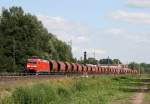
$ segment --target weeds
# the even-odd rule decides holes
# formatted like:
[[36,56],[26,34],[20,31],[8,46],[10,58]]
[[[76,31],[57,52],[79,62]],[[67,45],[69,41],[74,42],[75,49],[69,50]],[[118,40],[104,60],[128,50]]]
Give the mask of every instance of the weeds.
[[109,76],[102,76],[98,77],[94,76],[95,77],[83,78],[72,78],[72,83],[65,83],[67,82],[65,79],[61,81],[57,81],[57,83],[37,83],[33,85],[20,87],[15,89],[9,97],[4,97],[6,98],[2,99],[0,103],[5,104],[106,104],[111,101],[115,99],[122,99],[129,95],[131,93],[127,92],[124,92],[120,90],[120,87],[126,85],[123,83],[127,83],[133,80],[133,78],[131,77],[114,77],[116,78]]

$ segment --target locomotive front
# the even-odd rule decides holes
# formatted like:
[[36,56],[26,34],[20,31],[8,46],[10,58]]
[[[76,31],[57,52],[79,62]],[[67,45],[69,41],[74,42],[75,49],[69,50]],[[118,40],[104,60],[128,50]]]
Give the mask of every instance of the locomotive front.
[[37,71],[38,67],[38,59],[28,59],[27,62],[26,67],[26,71],[29,73],[35,73]]
[[30,58],[32,59],[28,59],[27,62],[26,67],[26,71],[29,73],[44,73],[42,72],[46,73],[44,72],[49,73],[50,72],[49,61],[37,58]]

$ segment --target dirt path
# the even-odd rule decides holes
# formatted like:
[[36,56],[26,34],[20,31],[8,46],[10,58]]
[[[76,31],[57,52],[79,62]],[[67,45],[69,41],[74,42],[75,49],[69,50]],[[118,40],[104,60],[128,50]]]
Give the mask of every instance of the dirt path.
[[143,104],[145,94],[143,93],[136,93],[134,98],[135,99],[131,100],[131,104]]
[[146,104],[144,103],[145,93],[146,93],[145,90],[147,87],[148,86],[141,86],[140,88],[136,89],[138,91],[135,91],[135,94],[127,99],[128,100],[116,101],[114,102],[109,104]]
[[133,96],[129,97],[129,99],[125,101],[118,101],[114,103],[111,104],[149,104],[150,104],[149,102],[146,103],[145,100],[145,96],[148,91],[148,82],[144,80],[140,83],[143,83],[138,87],[136,87],[132,89],[129,89],[135,93]]
[[144,83],[144,85],[140,87],[137,91],[135,95],[131,101],[131,104],[144,104],[144,99],[147,88],[148,90],[146,83]]

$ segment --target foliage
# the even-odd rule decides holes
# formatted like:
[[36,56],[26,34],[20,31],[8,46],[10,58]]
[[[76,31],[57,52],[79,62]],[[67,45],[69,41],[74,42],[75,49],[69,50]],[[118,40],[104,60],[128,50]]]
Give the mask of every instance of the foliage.
[[150,64],[142,63],[140,63],[140,68],[143,74],[144,73],[150,73]]
[[86,61],[85,63],[84,60],[78,60],[79,63],[83,64],[87,63],[85,64],[91,64],[95,65],[100,64],[106,64],[104,65],[108,64],[113,65],[119,64],[123,64],[122,63],[119,59],[109,59],[111,58],[104,59],[100,59],[99,61],[92,57],[89,57]]
[[78,63],[83,64],[90,64],[97,65],[98,64],[98,60],[94,59],[96,58],[90,57],[89,58],[85,60],[85,61],[81,59],[82,60],[78,60]]
[[89,64],[93,64],[94,65],[98,64],[98,60],[97,60],[94,58],[91,57],[87,59],[87,63]]
[[64,61],[73,61],[71,50],[71,46],[67,44],[66,43],[59,40],[53,35],[52,34],[48,34],[51,36],[51,40],[53,44],[53,49],[55,50],[51,52],[55,55],[52,55],[52,59],[56,59],[54,60],[58,59]]
[[10,72],[22,70],[24,67],[25,62],[26,64],[26,59],[32,56],[36,56],[49,59],[50,58],[58,60],[67,61],[72,61],[73,59],[71,49],[71,47],[64,42],[61,41],[56,38],[53,34],[49,33],[48,32],[43,26],[41,22],[37,18],[37,17],[32,15],[28,13],[25,13],[21,7],[12,7],[8,9],[2,8],[2,13],[0,17],[0,70],[1,72],[5,72],[9,71]]
[[110,58],[106,59],[100,59],[99,63],[102,64],[113,64],[113,63],[112,59],[108,59]]
[[150,64],[142,63],[131,62],[130,64],[129,62],[129,66],[128,64],[129,68],[133,69],[140,70],[141,73],[150,73]]
[[122,64],[122,62],[118,59],[113,59],[113,64]]
[[112,101],[116,99],[124,100],[132,93],[130,92],[125,92],[121,90],[120,89],[120,88],[125,87],[130,87],[131,82],[134,81],[135,78],[128,76],[113,77],[109,76],[92,76],[94,77],[82,78],[69,78],[70,82],[69,83],[68,79],[64,80],[60,80],[50,81],[48,84],[47,82],[39,83],[33,85],[27,86],[23,86],[15,89],[9,97],[5,97],[5,99],[1,100],[0,101],[4,103],[1,104],[107,104]]
[[122,64],[122,62],[118,59],[112,59],[108,58],[106,59],[101,59],[99,60],[99,64],[111,64],[109,65],[116,64]]
[[128,67],[134,70],[135,69],[139,69],[139,64],[134,62],[130,62],[132,63],[129,63]]
[[[144,99],[145,102],[148,102],[146,104],[150,102],[150,92],[148,90],[148,94],[147,92]],[[150,89],[150,83],[148,82],[147,81],[148,86],[147,84],[148,89]]]

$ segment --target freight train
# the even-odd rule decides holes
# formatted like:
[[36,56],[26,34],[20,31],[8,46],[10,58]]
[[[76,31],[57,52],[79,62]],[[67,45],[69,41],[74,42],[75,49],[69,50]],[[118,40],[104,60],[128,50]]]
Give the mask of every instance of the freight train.
[[25,71],[29,73],[41,73],[58,74],[65,74],[69,73],[74,74],[136,74],[138,73],[137,70],[132,70],[126,67],[110,66],[94,65],[87,64],[83,65],[85,64],[72,63],[59,61],[51,60],[46,60],[38,58],[31,58],[27,60],[26,68]]

